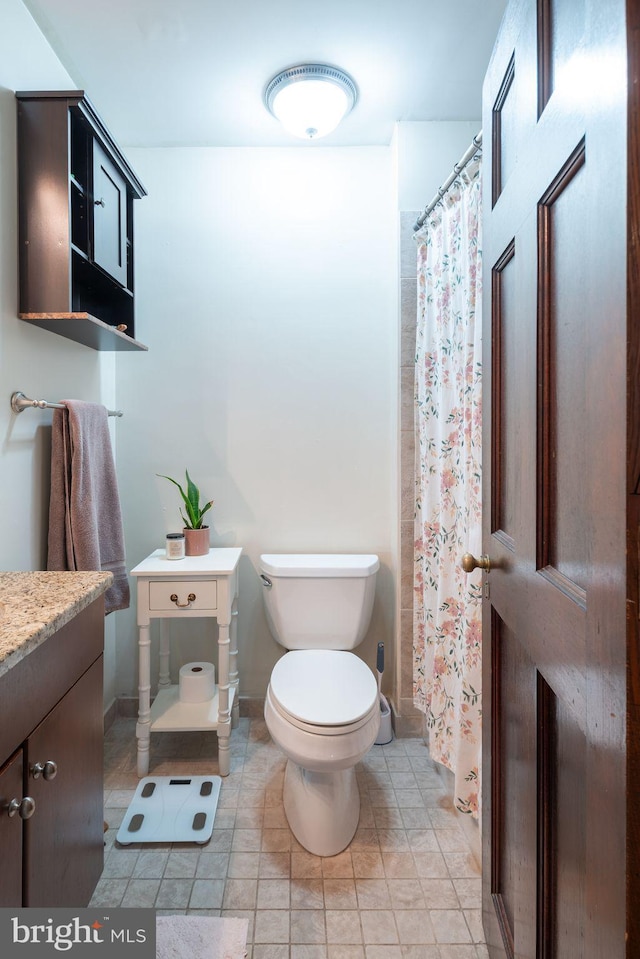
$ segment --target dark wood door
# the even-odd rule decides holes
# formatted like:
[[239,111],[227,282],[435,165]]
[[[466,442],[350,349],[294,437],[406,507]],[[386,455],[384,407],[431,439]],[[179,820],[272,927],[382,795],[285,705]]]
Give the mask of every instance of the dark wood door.
[[[626,747],[632,748],[632,727],[626,725],[627,437],[627,64],[625,2],[613,0],[517,0],[508,7],[485,83],[482,114],[485,137],[484,328],[485,359],[484,548],[492,567],[485,575],[484,656],[483,919],[490,957],[530,959],[618,959],[640,955],[640,946],[627,919]],[[630,909],[636,889],[629,865]]]
[[22,903],[22,849],[23,821],[18,814],[8,815],[8,804],[15,799],[21,801],[23,797],[23,752],[20,748],[0,770],[0,849],[2,849],[2,857],[0,871],[0,907],[20,907]]
[[127,259],[126,238],[127,216],[127,183],[95,139],[93,145],[93,191],[94,195],[93,216],[93,261],[123,286],[127,286]]
[[[87,905],[103,869],[103,799],[102,744],[103,660],[101,655],[28,738],[26,746],[28,761],[28,789],[36,804],[36,813],[25,822],[25,907],[83,907]],[[32,775],[34,764],[54,762],[58,770],[53,779]]]

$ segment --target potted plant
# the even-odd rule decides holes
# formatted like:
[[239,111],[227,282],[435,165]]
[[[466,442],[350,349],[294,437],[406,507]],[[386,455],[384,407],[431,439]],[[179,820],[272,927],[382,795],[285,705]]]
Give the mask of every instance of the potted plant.
[[200,491],[189,475],[186,469],[186,490],[174,479],[163,474],[155,474],[168,480],[178,488],[183,499],[186,514],[179,510],[184,523],[185,545],[185,553],[189,556],[206,555],[209,550],[209,527],[203,524],[203,517],[213,504],[212,500],[200,506]]

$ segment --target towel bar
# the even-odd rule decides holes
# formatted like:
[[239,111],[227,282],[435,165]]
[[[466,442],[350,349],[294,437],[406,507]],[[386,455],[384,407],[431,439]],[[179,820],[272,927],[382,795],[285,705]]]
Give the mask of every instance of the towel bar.
[[[11,395],[11,408],[15,413],[19,413],[28,408],[51,409],[64,409],[65,405],[61,403],[52,403],[42,399],[38,400],[30,399],[23,392],[17,391]],[[123,412],[118,410],[107,410],[108,416],[123,417]]]

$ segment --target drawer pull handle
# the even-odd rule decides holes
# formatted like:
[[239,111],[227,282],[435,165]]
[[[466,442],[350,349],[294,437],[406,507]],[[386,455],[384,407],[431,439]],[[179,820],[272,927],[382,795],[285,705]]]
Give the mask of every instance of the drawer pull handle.
[[196,601],[196,593],[188,593],[187,603],[179,603],[178,594],[174,593],[170,595],[170,600],[175,603],[176,606],[180,608],[186,608],[190,606],[192,602]]
[[36,779],[42,776],[45,781],[50,781],[55,778],[57,771],[57,765],[55,761],[50,760],[45,762],[38,762],[32,765],[30,769],[30,772],[33,778]]
[[20,800],[15,798],[5,804],[5,808],[9,817],[14,817],[17,813],[21,819],[25,820],[30,818],[33,814],[35,810],[35,802],[33,798],[27,796]]

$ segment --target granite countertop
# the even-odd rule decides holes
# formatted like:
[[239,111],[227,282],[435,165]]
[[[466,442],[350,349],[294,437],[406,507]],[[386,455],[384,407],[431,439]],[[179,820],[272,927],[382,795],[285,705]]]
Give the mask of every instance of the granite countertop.
[[113,580],[112,573],[94,572],[0,572],[0,677],[97,598],[109,587]]

